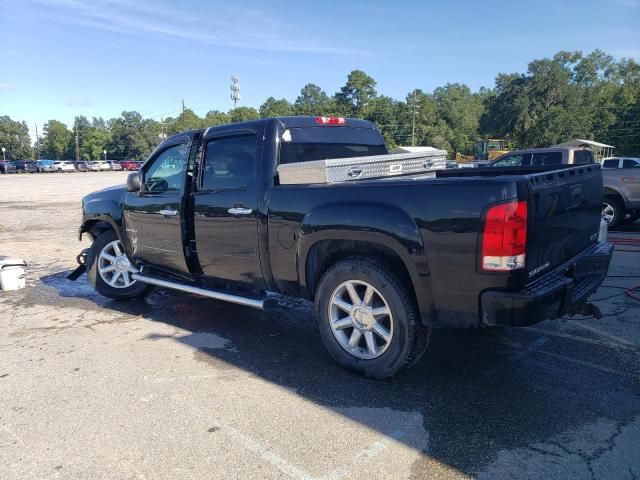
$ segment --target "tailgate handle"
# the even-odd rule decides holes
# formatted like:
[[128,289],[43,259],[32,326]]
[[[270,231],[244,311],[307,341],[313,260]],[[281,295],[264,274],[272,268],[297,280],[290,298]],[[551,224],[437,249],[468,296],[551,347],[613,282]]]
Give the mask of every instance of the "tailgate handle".
[[350,167],[347,173],[348,176],[352,178],[356,178],[360,176],[362,173],[363,172],[361,168],[354,167]]

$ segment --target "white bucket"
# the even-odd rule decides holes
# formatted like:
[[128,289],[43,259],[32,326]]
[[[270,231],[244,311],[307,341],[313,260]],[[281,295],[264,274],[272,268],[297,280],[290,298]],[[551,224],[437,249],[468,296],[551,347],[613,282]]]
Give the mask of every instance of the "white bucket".
[[23,259],[7,258],[0,258],[0,290],[7,291],[20,289],[25,287],[25,273],[26,263]]

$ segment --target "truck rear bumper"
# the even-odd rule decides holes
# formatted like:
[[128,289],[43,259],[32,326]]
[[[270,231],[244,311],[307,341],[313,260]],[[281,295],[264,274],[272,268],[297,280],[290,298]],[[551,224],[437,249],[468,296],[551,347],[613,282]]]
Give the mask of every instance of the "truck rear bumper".
[[585,303],[587,297],[596,291],[606,276],[613,251],[613,243],[599,243],[588,249],[556,269],[531,283],[519,292],[497,291],[488,290],[481,294],[480,303],[482,326],[527,326],[548,319],[555,319],[564,315],[577,313],[581,305]]

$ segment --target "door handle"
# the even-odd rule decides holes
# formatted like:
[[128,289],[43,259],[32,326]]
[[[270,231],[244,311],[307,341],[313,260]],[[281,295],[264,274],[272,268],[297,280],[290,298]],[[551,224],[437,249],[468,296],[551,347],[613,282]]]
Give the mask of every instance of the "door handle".
[[179,211],[166,208],[159,211],[159,214],[166,216],[174,216],[178,214],[178,212]]
[[252,209],[240,207],[234,207],[228,209],[228,213],[234,215],[249,215],[252,213]]

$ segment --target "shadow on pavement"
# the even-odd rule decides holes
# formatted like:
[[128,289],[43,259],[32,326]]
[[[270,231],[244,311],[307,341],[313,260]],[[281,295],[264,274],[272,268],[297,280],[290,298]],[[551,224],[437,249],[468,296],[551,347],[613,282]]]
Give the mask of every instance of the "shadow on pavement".
[[[176,326],[191,333],[176,340],[191,346],[217,362],[224,362],[285,388],[294,390],[298,395],[341,414],[349,407],[388,408],[399,411],[421,413],[429,438],[428,456],[472,476],[493,461],[501,450],[535,446],[567,431],[606,418],[619,422],[627,421],[639,413],[638,375],[632,379],[533,353],[525,348],[539,340],[535,333],[511,330],[486,332],[442,330],[434,332],[430,348],[417,366],[387,381],[371,381],[352,374],[335,364],[323,348],[316,330],[313,310],[307,302],[284,299],[278,307],[264,312],[182,293],[158,290],[146,300],[116,302],[87,291],[86,276],[74,283],[65,280],[66,272],[42,277],[42,282],[58,290],[61,296],[79,296],[92,301],[98,306]],[[544,348],[591,362],[606,364],[610,352],[582,346],[570,351],[569,343],[554,343],[555,338]],[[211,333],[226,339],[233,345],[232,349],[206,348],[198,338],[203,333]],[[361,418],[354,419],[376,429],[376,422]]]

